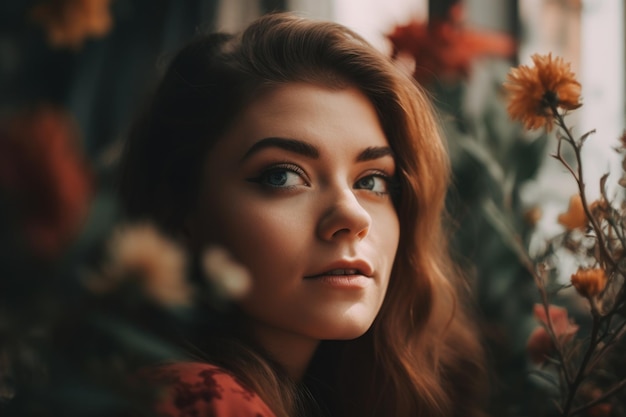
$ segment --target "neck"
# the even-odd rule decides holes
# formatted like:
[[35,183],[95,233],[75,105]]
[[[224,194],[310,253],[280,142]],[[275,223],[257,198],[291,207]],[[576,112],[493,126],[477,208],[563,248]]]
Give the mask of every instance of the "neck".
[[271,356],[276,361],[285,369],[290,377],[295,381],[300,381],[303,377],[310,361],[319,344],[319,340],[310,338],[297,334],[259,324],[253,324],[253,332],[255,339]]

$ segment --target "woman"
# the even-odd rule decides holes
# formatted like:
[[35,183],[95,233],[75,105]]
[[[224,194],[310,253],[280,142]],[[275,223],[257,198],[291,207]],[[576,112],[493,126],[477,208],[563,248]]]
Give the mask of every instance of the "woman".
[[194,342],[204,359],[165,366],[154,372],[171,384],[160,410],[175,413],[192,412],[209,415],[478,416],[484,394],[482,350],[457,293],[460,281],[450,262],[441,223],[449,174],[448,158],[430,105],[421,89],[356,34],[336,23],[311,21],[283,13],[261,17],[240,35],[214,34],[196,37],[173,58],[149,109],[131,134],[123,161],[122,200],[129,218],[149,218],[174,237],[181,238],[195,254],[211,244],[225,247],[252,275],[252,289],[227,312],[211,312],[211,325]]

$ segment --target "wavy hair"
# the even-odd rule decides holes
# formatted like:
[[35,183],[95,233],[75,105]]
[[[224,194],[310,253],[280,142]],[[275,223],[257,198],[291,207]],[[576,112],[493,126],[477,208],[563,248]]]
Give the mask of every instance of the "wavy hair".
[[[122,163],[121,198],[130,218],[150,218],[170,233],[176,233],[198,197],[200,173],[207,152],[233,122],[243,107],[264,89],[283,83],[304,82],[340,89],[349,85],[358,88],[374,105],[390,146],[394,151],[401,191],[395,204],[401,227],[400,241],[387,292],[381,309],[371,328],[363,336],[352,341],[324,342],[311,367],[328,369],[314,378],[333,393],[316,399],[323,407],[340,416],[480,416],[486,390],[482,348],[463,301],[469,298],[461,276],[453,267],[447,248],[447,234],[443,227],[446,194],[450,176],[449,159],[440,134],[438,121],[426,94],[410,77],[398,70],[388,58],[373,48],[357,34],[336,23],[314,21],[282,13],[263,16],[238,35],[214,34],[197,36],[175,56],[165,74],[147,111],[132,130]],[[221,349],[214,343],[209,358],[230,369],[255,390],[278,415],[291,416],[299,413],[297,387],[287,381],[276,364],[252,346],[228,340],[239,345],[240,349]]]

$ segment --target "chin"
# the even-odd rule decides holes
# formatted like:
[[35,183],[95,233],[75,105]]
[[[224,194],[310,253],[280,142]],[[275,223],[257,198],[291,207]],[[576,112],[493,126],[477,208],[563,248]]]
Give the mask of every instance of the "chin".
[[353,323],[347,324],[343,326],[338,327],[336,322],[326,328],[327,329],[322,329],[323,338],[322,336],[319,340],[352,340],[358,338],[362,336],[368,331],[372,324],[372,322],[365,323]]

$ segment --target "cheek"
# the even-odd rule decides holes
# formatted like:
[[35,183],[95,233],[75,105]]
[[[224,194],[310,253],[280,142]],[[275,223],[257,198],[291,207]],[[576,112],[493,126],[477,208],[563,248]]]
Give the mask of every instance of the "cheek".
[[228,204],[216,205],[211,216],[211,221],[215,243],[225,246],[239,262],[248,268],[255,280],[259,280],[284,275],[284,271],[290,271],[297,267],[296,262],[307,252],[306,245],[310,242],[306,237],[312,233],[309,219],[297,204],[261,204],[257,201],[253,202],[246,198],[239,198],[235,195],[224,199]]
[[381,306],[389,287],[389,283],[391,278],[391,273],[396,259],[400,236],[400,224],[396,213],[393,208],[377,218],[376,229],[376,240],[374,246],[374,251],[377,251],[381,257],[384,257],[384,278],[383,285],[385,289],[380,302]]
[[378,208],[372,215],[372,230],[370,234],[374,236],[376,246],[378,246],[378,250],[393,262],[394,261],[400,237],[400,223],[396,212],[392,205]]

